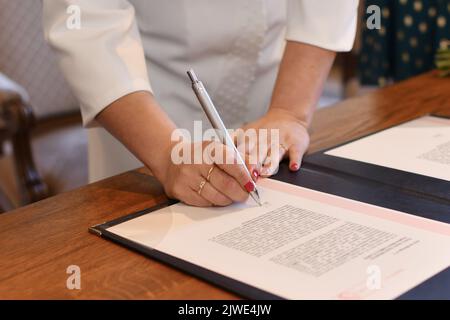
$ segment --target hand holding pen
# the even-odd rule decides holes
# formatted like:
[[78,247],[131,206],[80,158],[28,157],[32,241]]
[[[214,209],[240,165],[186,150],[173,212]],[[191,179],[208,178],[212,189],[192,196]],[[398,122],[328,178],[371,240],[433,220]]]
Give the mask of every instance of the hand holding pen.
[[[237,164],[243,168],[248,181],[244,186],[245,188],[258,205],[262,205],[257,188],[248,169],[245,164],[245,163],[235,145],[233,140],[230,136],[224,124],[202,82],[197,77],[193,70],[191,68],[187,73],[192,83],[192,87],[205,113],[223,144],[232,149],[237,161]],[[199,186],[199,190],[201,190],[206,182]]]

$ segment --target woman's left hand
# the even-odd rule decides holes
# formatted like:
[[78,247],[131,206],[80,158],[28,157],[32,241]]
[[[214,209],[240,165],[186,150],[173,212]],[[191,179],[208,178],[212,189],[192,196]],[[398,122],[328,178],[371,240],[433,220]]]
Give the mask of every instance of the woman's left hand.
[[[303,156],[308,148],[310,140],[306,122],[300,120],[288,111],[280,109],[271,109],[261,118],[253,122],[249,123],[243,127],[244,133],[249,129],[255,129],[257,133],[262,129],[266,129],[268,137],[266,141],[262,141],[261,136],[257,134],[257,143],[250,143],[249,146],[247,141],[245,150],[247,163],[251,172],[257,171],[261,177],[266,177],[271,176],[277,172],[280,161],[284,158],[289,158],[289,169],[292,171],[299,171]],[[236,139],[238,146],[245,140],[237,134]],[[270,130],[275,130],[279,135],[272,136]]]

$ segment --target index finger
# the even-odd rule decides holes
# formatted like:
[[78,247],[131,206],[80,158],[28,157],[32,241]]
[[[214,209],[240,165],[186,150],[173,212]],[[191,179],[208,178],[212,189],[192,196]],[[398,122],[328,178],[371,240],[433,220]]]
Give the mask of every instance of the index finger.
[[214,161],[217,166],[222,170],[235,179],[242,188],[248,192],[254,191],[254,183],[246,168],[245,163],[242,164],[238,162],[238,157],[234,149],[222,144],[221,146],[216,146],[216,150],[222,153],[220,157]]

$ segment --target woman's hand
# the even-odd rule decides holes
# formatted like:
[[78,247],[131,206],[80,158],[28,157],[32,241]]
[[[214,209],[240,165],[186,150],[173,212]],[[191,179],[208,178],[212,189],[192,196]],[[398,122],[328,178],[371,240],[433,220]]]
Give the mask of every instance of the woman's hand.
[[[236,202],[243,202],[247,200],[250,191],[253,191],[254,185],[253,181],[249,181],[248,175],[242,165],[237,164],[234,151],[221,143],[215,142],[208,142],[190,143],[185,142],[175,151],[175,145],[171,145],[170,158],[165,163],[164,173],[157,176],[158,180],[163,184],[166,194],[171,198],[175,198],[189,205],[204,207],[209,206],[226,206]],[[195,164],[193,160],[196,153],[203,156],[199,164]],[[191,161],[184,161],[180,164],[180,157]],[[188,157],[183,152],[189,152]],[[184,151],[180,153],[180,149]],[[210,153],[212,157],[208,156]]]
[[[254,129],[258,132],[262,129],[267,129],[267,142],[260,140],[261,136],[257,135],[258,139],[257,143],[252,145],[250,143],[250,148],[246,148],[245,151],[251,172],[256,169],[260,175],[264,177],[270,176],[276,173],[278,169],[279,163],[283,158],[288,157],[290,170],[294,171],[298,171],[301,165],[302,159],[309,145],[310,139],[307,128],[306,122],[301,121],[289,112],[283,109],[270,109],[262,118],[250,123],[243,127],[244,132],[249,129]],[[272,136],[270,130],[278,130],[278,137],[279,141],[275,141]],[[237,136],[238,145],[241,139]],[[248,160],[257,159],[257,162],[253,161]]]
[[[161,109],[150,93],[146,92],[135,92],[119,99],[106,108],[96,118],[105,128],[125,145],[139,159],[149,168],[152,173],[163,185],[168,196],[174,198],[191,205],[200,206],[225,206],[235,202],[241,202],[247,199],[254,186],[253,182],[249,184],[249,179],[244,168],[235,162],[235,153],[222,144],[214,142],[193,143],[181,142],[186,145],[184,149],[194,151],[201,148],[200,155],[205,150],[212,152],[214,162],[203,157],[196,165],[193,160],[177,164],[176,157],[173,153],[175,145],[171,138],[176,126]],[[219,156],[222,152],[226,157],[221,160]],[[195,156],[195,151],[189,153]]]
[[300,167],[303,156],[309,145],[309,135],[307,129],[319,100],[325,82],[335,57],[335,52],[304,43],[293,41],[287,41],[274,88],[268,113],[260,119],[245,126],[245,128],[265,129],[279,129],[279,143],[275,146],[269,142],[267,146],[279,152],[279,158],[272,156],[272,151],[258,150],[260,161],[264,162],[265,157],[273,161],[270,166],[266,160],[260,174],[266,176],[274,174],[278,166],[278,162],[284,157],[289,157],[289,170],[297,171]]

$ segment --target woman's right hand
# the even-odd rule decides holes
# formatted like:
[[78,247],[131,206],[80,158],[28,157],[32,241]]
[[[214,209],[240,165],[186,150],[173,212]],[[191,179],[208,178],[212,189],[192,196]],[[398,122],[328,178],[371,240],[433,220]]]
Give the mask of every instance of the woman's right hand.
[[[167,196],[177,199],[189,205],[204,207],[211,206],[226,206],[236,202],[243,202],[247,200],[249,193],[254,187],[253,181],[250,181],[243,165],[237,164],[234,150],[218,142],[204,142],[194,143],[184,143],[183,150],[190,150],[190,156],[185,158],[192,160],[181,163],[179,160],[174,161],[174,156],[182,156],[173,152],[173,144],[170,153],[170,159],[165,163],[163,172],[157,170],[161,173],[155,175],[163,185]],[[197,164],[193,161],[196,150],[202,155],[201,161]],[[205,159],[205,148],[213,152],[206,152],[208,154],[213,154],[213,158]],[[256,181],[258,174],[254,171],[252,179]]]
[[[171,158],[172,152],[176,144],[180,143],[187,144],[186,149],[193,151],[200,148],[200,152],[211,144],[212,150],[219,152],[228,150],[224,155],[234,155],[234,150],[230,151],[225,145],[217,142],[201,142],[197,143],[179,142],[173,142],[171,138],[176,127],[151,94],[144,91],[138,91],[122,97],[112,103],[96,116],[96,120],[113,135],[118,139],[140,160],[148,167],[153,174],[163,185],[166,193],[169,197],[177,199],[190,205],[199,206],[225,206],[235,202],[245,201],[248,197],[248,192],[253,186],[249,181],[245,169],[230,158],[228,162],[215,161],[215,165],[202,161],[195,165],[192,161],[179,164]],[[205,180],[209,180],[203,186],[199,192],[200,186]]]

